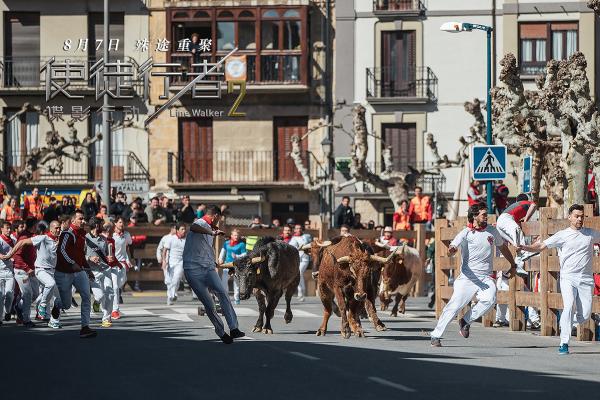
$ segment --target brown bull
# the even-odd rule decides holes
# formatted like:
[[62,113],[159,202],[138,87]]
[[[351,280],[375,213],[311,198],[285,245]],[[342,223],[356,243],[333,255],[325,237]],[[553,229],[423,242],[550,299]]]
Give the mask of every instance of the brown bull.
[[373,284],[374,262],[379,263],[387,262],[387,260],[369,253],[358,239],[354,237],[343,237],[324,243],[313,242],[310,249],[313,260],[319,267],[318,281],[317,285],[324,310],[323,321],[316,334],[320,336],[326,334],[328,321],[332,313],[334,296],[340,310],[342,321],[341,333],[344,338],[349,338],[353,331],[357,337],[365,337],[357,313],[365,306],[377,330],[386,329],[377,316],[373,300],[368,295]]
[[[403,314],[405,313],[406,299],[416,284],[423,272],[423,263],[417,250],[406,245],[402,245],[399,250],[397,250],[392,262],[385,265],[382,272],[379,294],[381,305],[381,310],[385,311],[394,298],[395,303],[391,311],[391,316],[397,317],[398,311]],[[386,245],[375,244],[384,250],[378,253],[383,256],[387,256],[390,252],[390,247]]]

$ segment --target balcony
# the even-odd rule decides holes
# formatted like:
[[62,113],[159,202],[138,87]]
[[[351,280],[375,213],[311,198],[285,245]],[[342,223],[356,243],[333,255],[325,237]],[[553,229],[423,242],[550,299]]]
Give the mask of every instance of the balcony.
[[[62,158],[63,165],[61,173],[52,173],[49,168],[36,170],[31,182],[37,184],[60,185],[83,185],[102,180],[102,154],[89,156],[83,154],[79,161],[66,157]],[[149,173],[135,153],[127,151],[113,151],[111,175],[113,181],[145,182],[149,180]],[[27,152],[11,151],[0,154],[2,170],[8,172],[9,176],[14,177],[26,168]],[[54,165],[51,160],[46,167]]]
[[416,17],[424,15],[426,10],[424,3],[420,0],[373,0],[373,11],[375,15],[383,17],[388,16],[407,16]]
[[400,70],[390,67],[375,67],[366,69],[367,101],[373,104],[424,104],[437,102],[438,79],[429,67],[415,67],[404,70]]
[[[170,184],[199,185],[210,184],[215,185],[224,184],[222,185],[234,184],[242,186],[248,184],[278,185],[283,184],[302,184],[303,180],[289,155],[280,158],[278,152],[269,150],[261,151],[249,150],[245,151],[185,151],[178,153],[168,153],[168,180]],[[302,158],[308,165],[309,161],[308,153]]]

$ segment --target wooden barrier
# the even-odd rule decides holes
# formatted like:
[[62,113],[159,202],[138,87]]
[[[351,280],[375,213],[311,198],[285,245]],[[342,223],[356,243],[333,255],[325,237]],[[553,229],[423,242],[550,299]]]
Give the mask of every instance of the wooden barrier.
[[[497,291],[497,304],[507,304],[509,308],[509,328],[514,331],[526,331],[525,310],[528,306],[539,309],[541,323],[540,334],[544,336],[558,335],[558,322],[557,313],[563,306],[559,286],[560,263],[555,249],[547,249],[541,253],[539,257],[533,257],[523,268],[534,275],[540,273],[539,293],[528,291],[522,277],[516,276],[509,280],[509,291]],[[466,225],[465,217],[452,221],[437,219],[435,225],[435,266],[436,316],[439,317],[443,308],[453,293],[453,289],[449,282],[450,274],[455,280],[460,272],[460,251],[453,256],[448,256],[448,247],[451,241]],[[540,208],[540,221],[523,223],[522,228],[525,236],[539,237],[544,240],[556,232],[569,226],[569,221],[559,217],[559,210],[554,208]],[[596,340],[595,335],[594,323],[591,319],[578,327],[578,340]],[[600,217],[593,217],[593,210],[591,206],[585,205],[585,227],[600,230]],[[510,267],[505,258],[497,254],[493,260],[493,271],[507,271]],[[482,319],[483,326],[489,327],[493,323],[496,311],[494,306]],[[592,313],[600,313],[600,296],[593,296]],[[600,257],[593,257],[593,273],[600,273]],[[490,215],[488,223],[493,224],[496,218]],[[536,285],[534,278],[530,286]],[[509,246],[513,254],[515,249]]]

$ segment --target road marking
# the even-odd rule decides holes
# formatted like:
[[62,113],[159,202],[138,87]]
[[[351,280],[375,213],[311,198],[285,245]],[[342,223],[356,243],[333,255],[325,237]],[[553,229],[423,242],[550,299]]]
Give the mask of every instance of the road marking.
[[121,311],[124,316],[145,316],[154,315],[154,313],[145,309],[138,309],[132,308],[130,309],[122,309]]
[[175,313],[185,314],[189,314],[196,315],[198,311],[198,310],[197,306],[196,308],[173,308],[173,311],[177,312]]
[[314,356],[299,352],[290,351],[289,353],[312,361],[320,360],[320,358]]
[[157,316],[167,319],[184,322],[193,322],[193,320],[186,314],[160,314]]
[[[320,317],[319,315],[306,311],[297,309],[293,309],[292,312],[294,317]],[[285,313],[285,309],[277,309],[275,310],[281,313]]]
[[372,377],[368,377],[368,380],[378,383],[382,385],[390,387],[401,390],[407,392],[416,392],[416,390],[401,384],[395,383],[379,377],[370,376]]
[[242,307],[234,307],[237,316],[246,317],[250,317],[257,316],[259,315],[258,311],[255,311],[254,309]]

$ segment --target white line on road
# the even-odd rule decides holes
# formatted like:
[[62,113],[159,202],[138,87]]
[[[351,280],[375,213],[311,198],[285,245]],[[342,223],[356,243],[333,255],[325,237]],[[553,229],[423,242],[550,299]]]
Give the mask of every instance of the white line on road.
[[187,322],[193,322],[193,320],[186,314],[159,314],[158,316],[162,318],[168,319],[176,321]]
[[299,352],[290,351],[289,353],[293,355],[295,355],[312,361],[321,360],[317,357],[315,357],[311,355]]
[[[319,315],[306,311],[297,309],[293,309],[292,312],[294,317],[320,317]],[[275,310],[281,313],[285,313],[285,309],[277,309]]]
[[370,376],[372,377],[368,377],[368,379],[379,384],[397,389],[407,392],[416,392],[416,390],[401,384],[395,383],[379,377]]

